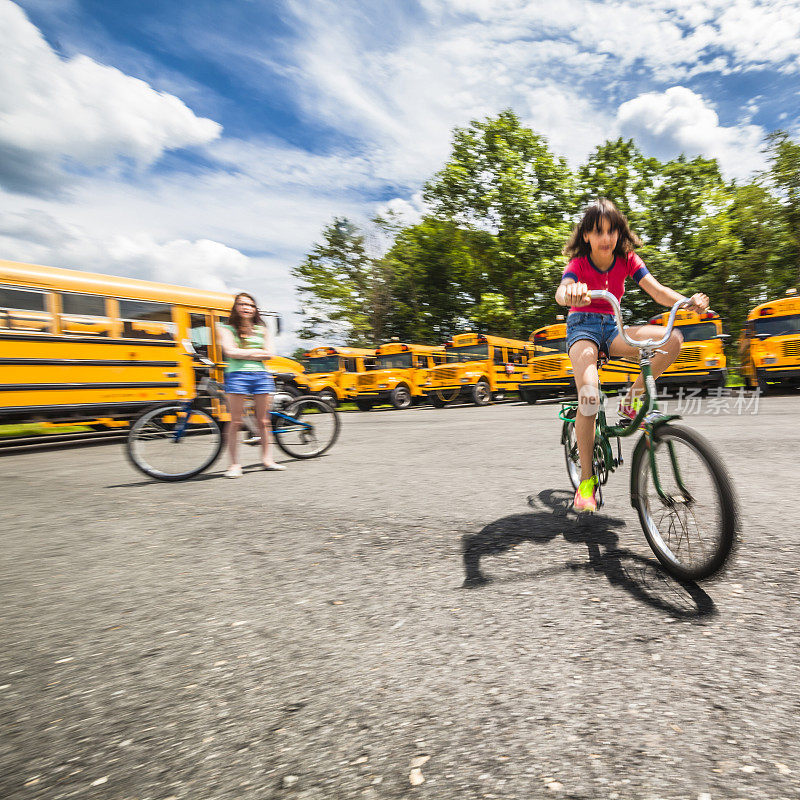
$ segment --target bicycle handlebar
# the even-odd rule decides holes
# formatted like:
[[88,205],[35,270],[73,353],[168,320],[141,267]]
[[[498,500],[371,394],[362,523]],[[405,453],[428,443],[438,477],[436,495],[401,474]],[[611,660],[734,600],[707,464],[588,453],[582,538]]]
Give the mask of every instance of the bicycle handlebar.
[[652,339],[642,340],[635,340],[630,338],[624,330],[620,306],[616,297],[610,292],[606,290],[592,290],[588,293],[591,300],[604,300],[610,304],[614,312],[615,319],[619,333],[628,344],[639,349],[647,348],[656,348],[666,343],[672,332],[677,311],[682,307],[691,304],[690,298],[683,297],[674,304],[671,308],[664,336],[656,342]]

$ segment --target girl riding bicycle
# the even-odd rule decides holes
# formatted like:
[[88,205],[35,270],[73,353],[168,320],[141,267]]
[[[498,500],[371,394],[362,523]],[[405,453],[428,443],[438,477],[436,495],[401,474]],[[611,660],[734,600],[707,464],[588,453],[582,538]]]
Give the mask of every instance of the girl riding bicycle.
[[229,479],[242,476],[242,469],[238,461],[237,442],[246,396],[253,396],[255,416],[261,441],[262,464],[265,470],[285,470],[284,466],[275,463],[271,456],[270,438],[267,420],[276,388],[274,380],[263,362],[273,354],[270,332],[259,315],[257,304],[252,295],[242,292],[236,296],[227,324],[220,326],[219,336],[222,349],[227,360],[224,385],[231,417],[226,429],[226,443],[231,465],[225,474]]
[[[641,259],[634,251],[642,242],[630,229],[627,220],[611,201],[601,197],[587,207],[564,248],[564,254],[570,258],[555,296],[557,303],[570,307],[567,323],[567,349],[572,365],[581,411],[575,418],[575,431],[581,464],[581,481],[574,498],[574,509],[578,512],[595,512],[597,479],[592,473],[592,458],[599,393],[598,355],[638,360],[639,351],[619,338],[611,306],[605,301],[592,301],[588,295],[591,290],[606,289],[620,300],[624,292],[625,279],[630,276],[659,304],[670,307],[683,296],[659,283],[649,272]],[[675,359],[680,351],[682,335],[674,330],[665,345],[651,360],[653,375],[656,379]],[[631,420],[636,416],[637,397],[645,389],[640,375],[620,408],[621,415]],[[629,338],[639,340],[662,337],[663,331],[654,325],[627,326]],[[697,293],[691,297],[691,308],[701,314],[708,308],[709,300],[705,294]]]

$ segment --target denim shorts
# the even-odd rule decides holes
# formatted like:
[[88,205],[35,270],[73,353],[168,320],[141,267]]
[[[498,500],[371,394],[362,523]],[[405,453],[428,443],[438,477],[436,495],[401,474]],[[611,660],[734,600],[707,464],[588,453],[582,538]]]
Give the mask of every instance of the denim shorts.
[[610,355],[609,349],[618,332],[614,315],[595,312],[571,312],[567,318],[567,353],[577,341],[584,339],[590,340],[596,344],[600,354]]
[[276,390],[275,382],[271,373],[261,370],[242,371],[225,372],[224,389],[227,394],[257,395],[262,394],[274,394]]

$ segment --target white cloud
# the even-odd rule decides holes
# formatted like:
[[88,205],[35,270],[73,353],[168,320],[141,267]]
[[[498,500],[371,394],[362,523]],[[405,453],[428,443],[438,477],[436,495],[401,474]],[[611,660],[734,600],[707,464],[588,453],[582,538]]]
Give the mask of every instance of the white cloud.
[[622,104],[618,109],[617,120],[622,135],[634,138],[647,153],[662,158],[670,158],[682,153],[692,156],[699,155],[717,158],[723,170],[729,175],[740,178],[749,178],[753,171],[764,166],[764,158],[759,148],[766,132],[758,126],[748,124],[735,127],[720,126],[718,114],[704,98],[684,87],[676,86],[662,92],[646,93]]
[[[212,120],[198,117],[176,96],[154,90],[149,84],[81,55],[65,61],[55,53],[20,8],[9,0],[0,0],[0,39],[3,55],[0,61],[0,152],[4,157],[0,169],[0,180],[13,189],[47,191],[47,182],[57,183],[60,165],[66,158],[90,167],[109,165],[121,157],[144,165],[150,165],[167,150],[206,143],[220,135],[221,127]],[[13,168],[12,163],[36,166],[38,171],[31,174],[25,169]]]

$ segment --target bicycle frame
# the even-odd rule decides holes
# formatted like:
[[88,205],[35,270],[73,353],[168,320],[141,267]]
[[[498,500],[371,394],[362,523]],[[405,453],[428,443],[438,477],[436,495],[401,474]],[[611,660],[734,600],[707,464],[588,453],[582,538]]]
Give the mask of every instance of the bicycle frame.
[[[191,417],[191,412],[200,397],[204,395],[220,399],[227,407],[227,398],[219,385],[209,379],[201,381],[197,395],[183,404],[182,409],[184,416],[174,430],[174,442],[179,442],[184,436]],[[311,429],[312,425],[287,415],[278,410],[270,409],[270,414],[271,421],[279,418],[291,424],[291,426],[274,429],[280,432],[287,432],[298,426],[304,429]],[[249,429],[252,423],[249,418],[245,418],[244,423]],[[251,429],[251,433],[257,436],[257,431]]]

